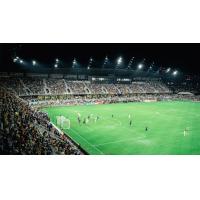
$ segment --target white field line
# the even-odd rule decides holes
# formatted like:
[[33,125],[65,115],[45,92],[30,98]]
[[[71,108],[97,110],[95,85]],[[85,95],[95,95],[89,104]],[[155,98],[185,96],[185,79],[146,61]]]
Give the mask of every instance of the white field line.
[[63,130],[62,132],[61,129],[57,127],[54,123],[51,122],[52,125],[62,134],[63,134]]
[[[119,143],[133,140],[136,140],[136,138],[130,138],[128,139],[118,140],[104,143],[98,144],[93,146],[96,146],[94,147],[103,146],[108,144]],[[142,139],[147,137],[139,137],[141,138],[137,138],[138,139]]]
[[76,131],[72,129],[70,130],[72,131],[86,142],[92,147],[102,154],[103,155],[105,154],[100,150],[94,145],[93,145],[87,140],[83,137]]
[[[101,154],[105,154],[103,152],[96,147],[90,143],[83,137],[79,134],[78,133],[78,132],[72,129],[71,130],[85,141],[91,146],[101,153]],[[52,123],[53,126],[62,134],[63,134],[63,130],[62,132],[56,125]],[[72,140],[74,139],[70,137]]]

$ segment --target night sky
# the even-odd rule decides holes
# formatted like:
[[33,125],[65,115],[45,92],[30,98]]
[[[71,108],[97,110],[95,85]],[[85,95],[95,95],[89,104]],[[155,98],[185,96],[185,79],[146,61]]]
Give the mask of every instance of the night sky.
[[124,68],[126,67],[132,57],[135,57],[135,63],[139,62],[145,58],[146,66],[149,66],[154,60],[155,66],[164,68],[171,67],[182,71],[188,73],[200,74],[199,62],[200,44],[138,44],[99,44],[81,44],[0,44],[0,61],[1,71],[13,71],[20,68],[20,64],[13,63],[13,57],[16,55],[23,59],[29,64],[33,59],[42,65],[46,67],[53,67],[56,58],[62,61],[62,67],[71,67],[71,64],[74,57],[76,58],[81,67],[86,67],[91,56],[95,62],[93,67],[101,68],[103,64],[105,56],[109,56],[108,57],[110,61],[110,66],[114,66],[118,57],[122,55]]

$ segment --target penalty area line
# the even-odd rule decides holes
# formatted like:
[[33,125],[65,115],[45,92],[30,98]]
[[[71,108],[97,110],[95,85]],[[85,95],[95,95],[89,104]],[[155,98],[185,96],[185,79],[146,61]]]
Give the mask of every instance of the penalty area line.
[[93,145],[87,140],[76,131],[72,129],[70,130],[72,131],[82,139],[87,143],[93,148],[95,149],[103,155],[105,154],[100,150],[94,145]]

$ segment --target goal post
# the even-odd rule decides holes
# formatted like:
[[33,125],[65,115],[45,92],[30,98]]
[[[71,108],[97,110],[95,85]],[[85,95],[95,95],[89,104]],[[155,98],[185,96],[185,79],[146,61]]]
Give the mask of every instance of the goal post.
[[70,129],[70,120],[66,118],[63,116],[56,116],[56,122],[57,126],[61,128],[62,129]]

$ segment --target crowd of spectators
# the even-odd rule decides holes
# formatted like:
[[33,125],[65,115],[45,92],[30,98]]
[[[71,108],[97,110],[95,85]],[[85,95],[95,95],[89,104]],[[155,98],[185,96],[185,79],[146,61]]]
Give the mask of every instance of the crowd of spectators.
[[130,89],[132,92],[133,93],[150,93],[148,94],[153,93],[171,93],[171,92],[168,87],[161,82],[159,81],[148,81],[144,82],[134,82],[130,85]]
[[67,93],[66,86],[64,80],[65,79],[45,79],[47,87],[48,88],[50,89],[51,94],[65,94]]
[[175,93],[184,92],[190,92],[196,94],[196,93],[200,93],[200,89],[199,84],[192,83],[194,84],[181,84],[169,85],[169,86],[173,92],[174,91]]
[[120,102],[133,102],[162,101],[170,101],[174,100],[181,101],[200,101],[200,96],[192,95],[188,95],[168,94],[131,94],[133,95],[128,94],[126,95],[102,95],[94,96],[96,95],[86,96],[73,96],[65,98],[59,99],[55,99],[55,98],[47,100],[43,100],[31,99],[28,100],[30,104],[30,105],[39,106],[37,107],[53,106],[70,105],[91,104],[115,103]]
[[83,81],[66,81],[67,86],[70,88],[73,94],[83,94],[90,93],[90,92],[86,86]]
[[0,78],[0,85],[7,89],[11,90],[17,94],[18,95],[22,95],[26,94],[26,91],[25,86],[24,88],[19,78]]
[[81,94],[121,94],[144,93],[170,93],[171,91],[165,84],[159,81],[153,81],[133,82],[130,84],[109,84],[103,83],[97,84],[91,83],[88,81],[69,81],[65,79],[39,78],[6,78],[4,79],[0,79],[0,83],[7,88],[11,89],[11,90],[16,92],[16,94],[20,96],[35,95],[43,95],[47,94],[51,95],[74,94],[78,95]]
[[25,101],[18,97],[13,93],[9,92],[2,88],[0,88],[0,145],[0,153],[3,154],[38,154],[38,155],[42,154],[46,155],[57,154],[83,154],[79,148],[64,134],[58,131],[50,122],[48,116],[44,113],[40,112],[36,110],[30,106]]
[[[21,79],[21,80],[24,84],[30,91],[31,96],[32,95],[35,94],[33,95],[40,94],[45,94],[44,85],[43,79],[37,78],[36,79],[30,78],[25,78]],[[27,93],[24,94],[27,95]]]
[[103,94],[107,93],[107,90],[101,85],[103,84],[90,83],[86,83],[84,84],[88,87],[86,88],[89,88],[92,94]]

